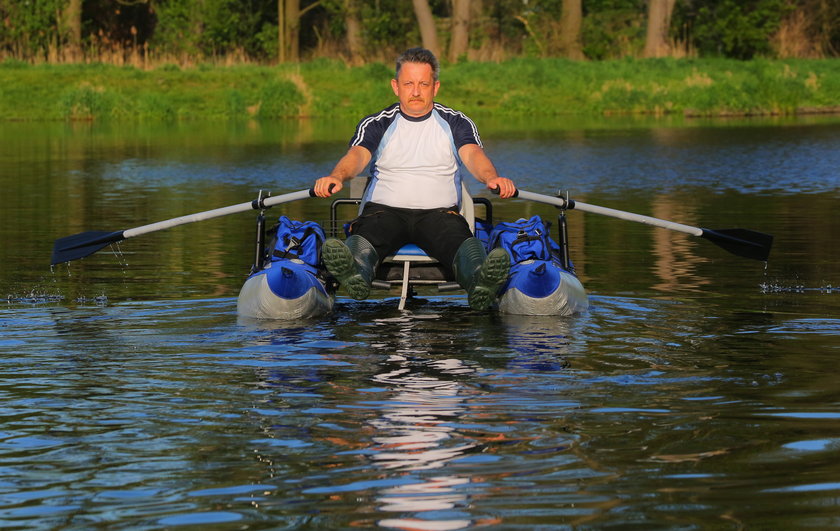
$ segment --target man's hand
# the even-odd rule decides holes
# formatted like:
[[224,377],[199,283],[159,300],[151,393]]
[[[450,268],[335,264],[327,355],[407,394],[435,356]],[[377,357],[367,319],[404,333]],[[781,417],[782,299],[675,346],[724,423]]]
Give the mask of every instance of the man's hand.
[[516,187],[513,181],[510,179],[502,177],[499,177],[488,180],[486,183],[487,189],[493,190],[498,188],[500,198],[508,198],[513,197],[516,191]]
[[329,197],[333,194],[341,190],[343,186],[341,180],[330,176],[326,176],[316,180],[313,188],[316,196],[318,197],[325,198]]

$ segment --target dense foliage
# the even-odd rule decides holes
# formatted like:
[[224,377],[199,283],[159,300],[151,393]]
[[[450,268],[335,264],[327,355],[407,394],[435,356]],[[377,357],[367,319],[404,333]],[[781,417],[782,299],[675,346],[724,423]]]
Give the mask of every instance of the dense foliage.
[[[278,56],[278,0],[0,0],[0,57],[40,61],[78,60],[62,52],[73,43],[86,59],[124,62],[129,55],[159,62],[201,61],[222,58],[274,63]],[[835,57],[840,49],[840,2],[821,0],[677,0],[670,27],[674,47],[681,55],[746,59],[757,57]],[[298,39],[302,58],[347,56],[345,16],[351,4],[357,8],[365,60],[382,60],[419,41],[420,36],[411,2],[404,0],[296,0],[300,10]],[[526,56],[558,56],[559,23],[563,0],[487,0],[476,2],[470,25],[470,58],[495,60]],[[596,60],[638,56],[644,44],[647,0],[583,0],[582,48],[586,58]],[[445,46],[452,9],[451,0],[429,0],[442,42]],[[72,5],[80,6],[80,34],[72,32],[67,16]]]

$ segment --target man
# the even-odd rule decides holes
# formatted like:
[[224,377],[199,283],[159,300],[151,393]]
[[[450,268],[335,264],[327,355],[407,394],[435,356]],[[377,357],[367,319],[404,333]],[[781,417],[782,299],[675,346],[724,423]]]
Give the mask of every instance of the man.
[[344,182],[354,177],[370,164],[372,180],[365,193],[362,213],[350,226],[350,235],[345,242],[329,238],[321,248],[324,265],[354,299],[361,300],[367,297],[380,259],[392,254],[406,243],[414,243],[450,270],[458,283],[467,290],[469,303],[473,309],[485,310],[495,302],[497,291],[506,280],[510,266],[510,258],[504,249],[493,249],[488,255],[481,242],[473,236],[465,219],[457,213],[461,190],[460,163],[490,189],[499,189],[501,198],[511,198],[516,191],[513,181],[499,176],[493,164],[484,152],[475,125],[464,114],[434,102],[440,85],[438,61],[429,50],[413,47],[399,56],[396,62],[396,76],[390,83],[399,102],[360,121],[348,150],[329,175],[316,180],[314,190],[318,197],[327,197],[341,190]]

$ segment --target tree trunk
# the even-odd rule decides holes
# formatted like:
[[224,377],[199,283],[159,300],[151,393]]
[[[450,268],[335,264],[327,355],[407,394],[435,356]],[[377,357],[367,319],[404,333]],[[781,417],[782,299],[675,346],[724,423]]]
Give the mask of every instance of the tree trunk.
[[452,0],[453,5],[451,31],[451,39],[449,47],[449,61],[455,63],[461,57],[466,55],[469,47],[469,36],[471,9],[470,0]]
[[285,27],[285,32],[287,51],[287,60],[296,63],[300,60],[299,48],[300,24],[300,0],[286,0],[284,17]]
[[67,0],[65,7],[61,15],[61,29],[60,41],[64,43],[64,54],[66,58],[72,61],[76,61],[81,59],[82,37],[82,0]]
[[363,53],[362,30],[362,26],[359,15],[359,9],[358,0],[346,0],[344,5],[345,11],[346,39],[348,48],[350,55],[350,63],[354,65],[362,64],[364,60]]
[[285,12],[285,0],[277,0],[278,6],[278,63],[285,63],[287,57],[286,36],[285,29],[286,31]]
[[649,0],[648,7],[648,16],[646,40],[643,56],[647,58],[660,57],[667,57],[670,53],[670,48],[668,36],[670,25],[671,17],[676,0]]
[[300,6],[300,0],[278,0],[278,62],[282,63],[289,62],[299,62],[299,49],[300,19],[301,15]]
[[435,22],[429,5],[427,0],[413,0],[413,4],[419,27],[423,46],[424,47],[434,53],[436,57],[440,57],[438,41]]
[[581,60],[585,59],[582,49],[581,38],[582,16],[582,0],[563,0],[562,5],[561,32],[560,41],[562,55],[568,58],[576,60]]
[[193,48],[200,54],[206,54],[209,52],[215,53],[215,49],[208,50],[201,45],[202,37],[205,27],[205,15],[206,11],[205,0],[196,0],[188,7],[190,18],[190,30],[193,34],[185,37],[186,45],[185,49],[182,53],[182,60],[188,60],[187,54],[191,53],[185,50]]

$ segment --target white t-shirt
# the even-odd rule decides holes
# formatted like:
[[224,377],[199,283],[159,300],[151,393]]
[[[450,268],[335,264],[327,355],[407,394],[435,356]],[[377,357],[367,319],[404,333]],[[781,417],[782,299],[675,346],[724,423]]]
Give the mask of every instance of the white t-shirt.
[[401,113],[397,103],[376,114],[368,116],[359,123],[350,145],[366,147],[372,154],[370,166],[372,180],[365,193],[364,202],[370,201],[394,207],[420,209],[445,208],[460,204],[461,188],[461,162],[457,151],[465,144],[482,144],[474,123],[465,114],[436,103],[430,113],[420,118],[411,117]]

